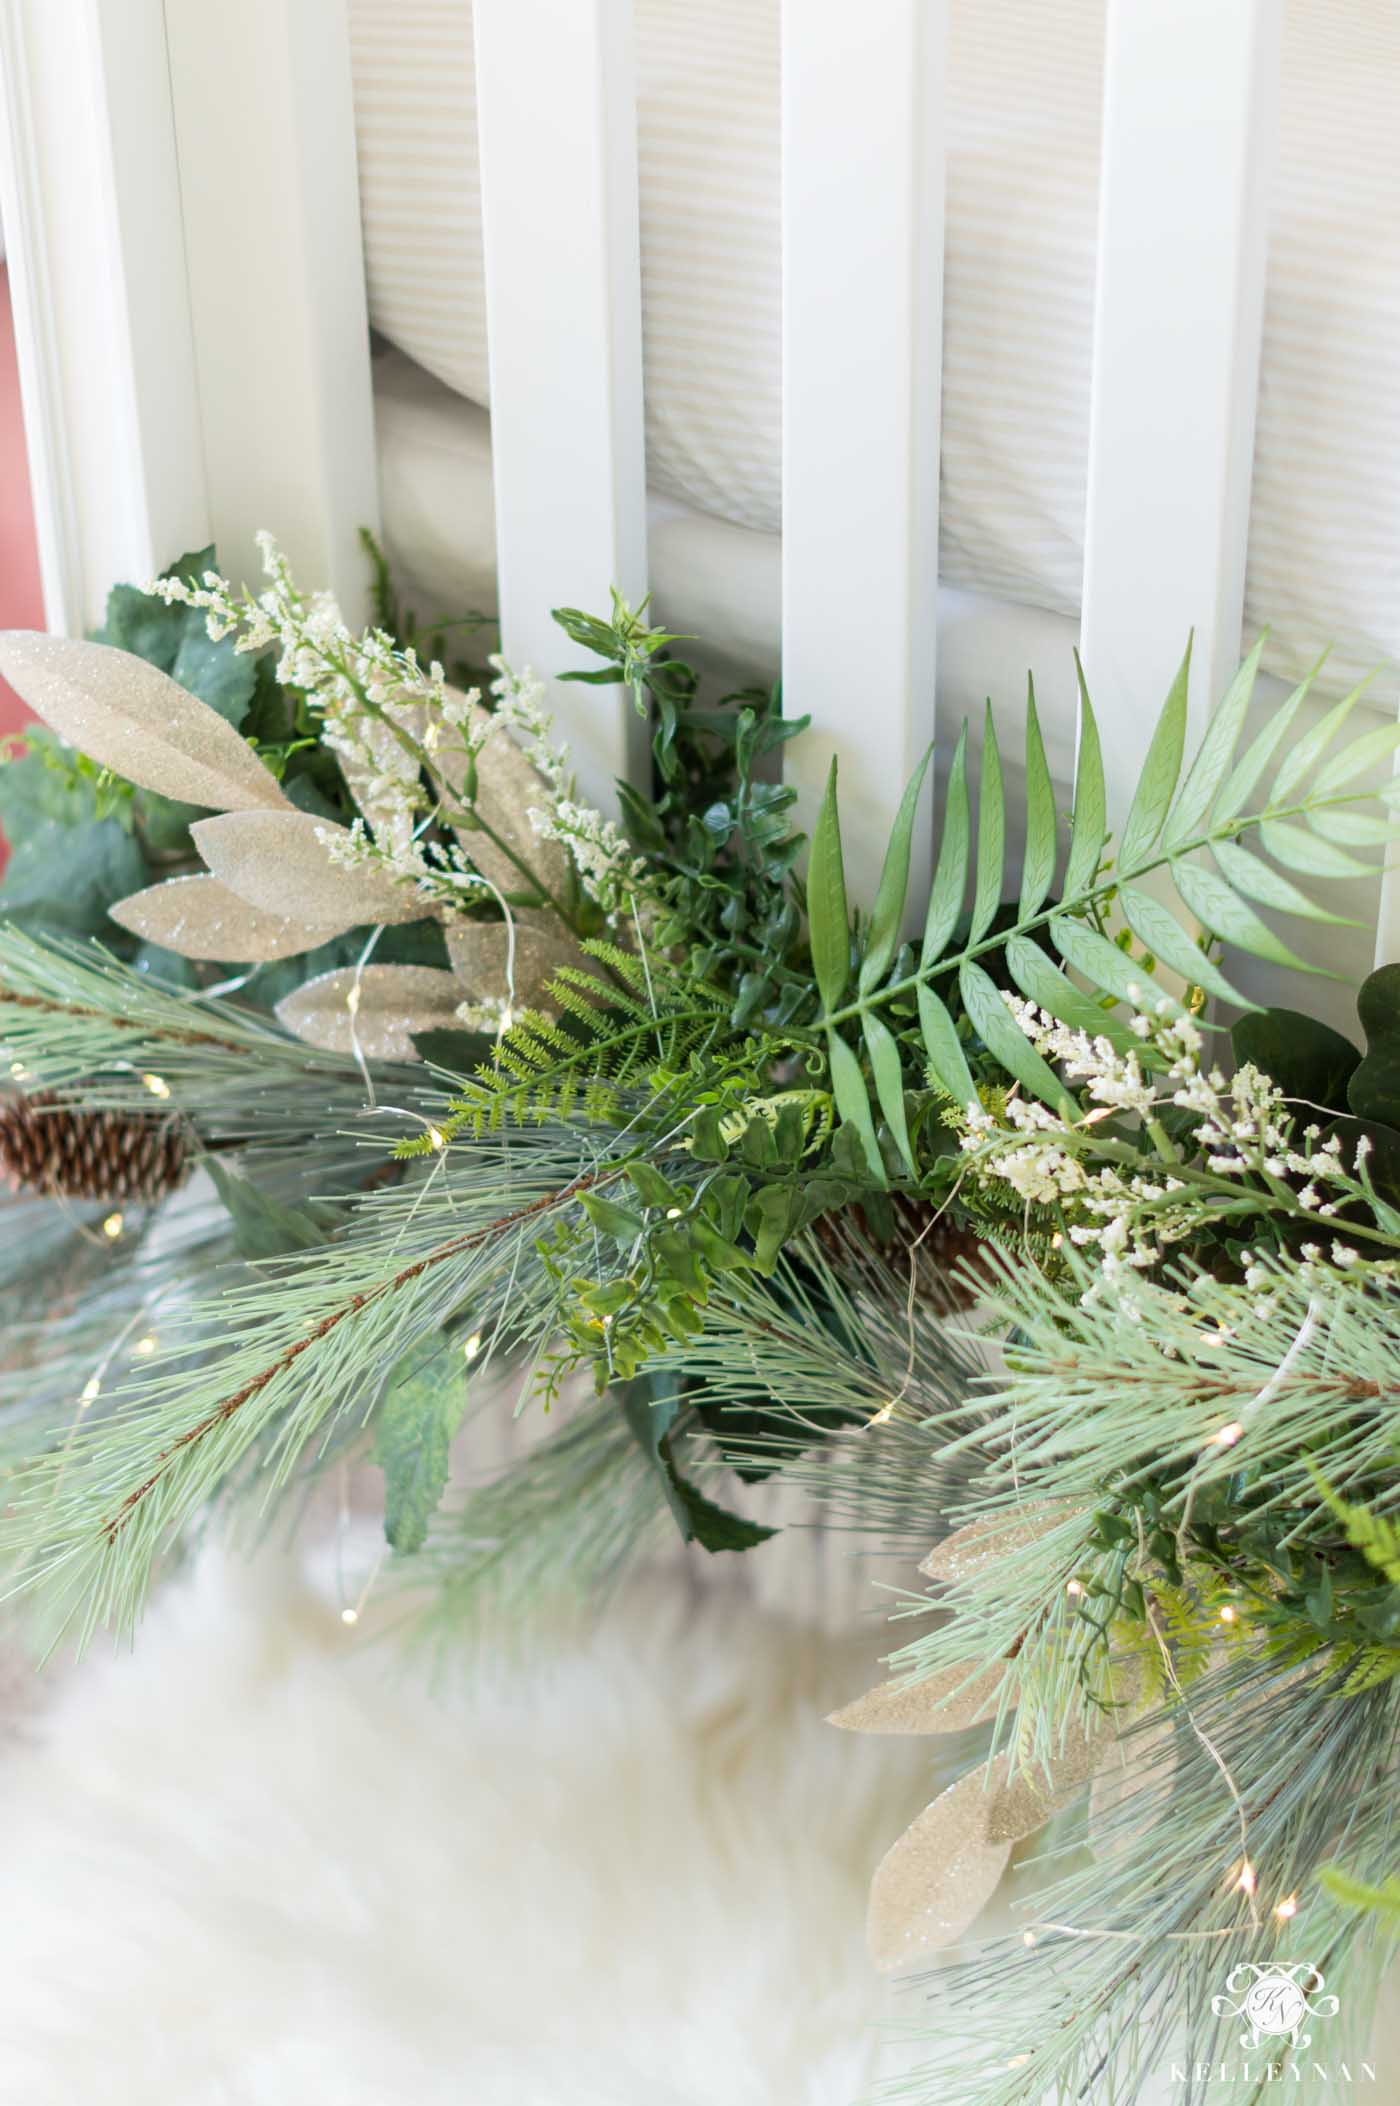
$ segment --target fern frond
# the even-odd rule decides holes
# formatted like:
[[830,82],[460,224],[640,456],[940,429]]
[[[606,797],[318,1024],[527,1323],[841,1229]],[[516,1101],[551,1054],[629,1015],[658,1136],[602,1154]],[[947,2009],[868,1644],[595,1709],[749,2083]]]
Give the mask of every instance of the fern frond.
[[[834,762],[814,834],[808,877],[808,909],[819,1013],[838,1108],[864,1147],[873,1179],[886,1182],[874,1128],[876,1105],[910,1172],[903,1093],[914,1086],[888,1019],[916,1008],[928,1078],[962,1106],[977,1094],[945,995],[954,987],[978,1038],[1017,1084],[1063,1113],[1074,1109],[1061,1077],[1021,1032],[981,960],[999,953],[1018,993],[1067,1027],[1121,1038],[1152,1060],[1101,1001],[1143,1009],[1180,1006],[1156,970],[1249,1009],[1206,947],[1213,938],[1268,961],[1314,971],[1279,939],[1249,902],[1310,919],[1334,919],[1282,871],[1318,880],[1369,874],[1376,866],[1349,852],[1356,842],[1381,846],[1400,837],[1400,825],[1348,810],[1372,794],[1352,786],[1400,744],[1400,726],[1382,726],[1332,751],[1359,688],[1291,744],[1285,738],[1310,690],[1310,673],[1237,760],[1263,646],[1256,646],[1234,677],[1184,775],[1189,647],[1164,705],[1110,868],[1106,866],[1107,808],[1099,736],[1081,672],[1078,765],[1064,871],[1055,897],[1060,844],[1032,690],[1027,701],[1025,842],[1015,923],[997,927],[1008,816],[994,731],[989,717],[975,827],[967,788],[965,734],[954,757],[936,869],[918,961],[901,969],[892,939],[902,925],[924,765],[910,784],[890,837],[874,913],[852,942],[846,900]],[[1103,932],[1110,905],[1151,962],[1129,954]],[[1249,802],[1282,745],[1284,757],[1262,802]],[[971,920],[962,919],[971,886]]]

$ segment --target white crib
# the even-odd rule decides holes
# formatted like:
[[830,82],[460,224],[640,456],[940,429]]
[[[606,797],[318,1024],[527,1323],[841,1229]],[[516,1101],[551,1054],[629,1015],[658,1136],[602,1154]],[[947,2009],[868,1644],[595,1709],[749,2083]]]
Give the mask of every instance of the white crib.
[[[177,550],[216,540],[227,569],[252,574],[254,528],[275,529],[305,577],[330,582],[353,612],[364,588],[356,528],[379,517],[346,0],[0,0],[6,127],[3,184],[49,623],[73,631],[96,619],[113,580],[146,575]],[[782,0],[783,347],[782,656],[787,707],[813,716],[815,733],[789,752],[807,805],[837,752],[854,889],[868,896],[899,790],[934,731],[935,693],[974,708],[990,685],[1014,692],[1030,655],[1052,719],[1073,723],[1073,672],[1067,652],[1035,653],[1036,627],[944,597],[941,656],[937,580],[947,0]],[[1239,654],[1283,0],[1109,0],[1080,649],[1106,735],[1110,788],[1123,804],[1188,629],[1195,631],[1191,703],[1199,723]],[[648,577],[632,0],[476,0],[474,12],[500,616],[507,654],[555,671],[569,659],[548,610],[562,603],[602,607],[611,584],[640,600]],[[586,788],[605,802],[610,779],[640,766],[637,722],[566,685],[554,692]],[[1380,951],[1396,956],[1400,895],[1379,909]]]

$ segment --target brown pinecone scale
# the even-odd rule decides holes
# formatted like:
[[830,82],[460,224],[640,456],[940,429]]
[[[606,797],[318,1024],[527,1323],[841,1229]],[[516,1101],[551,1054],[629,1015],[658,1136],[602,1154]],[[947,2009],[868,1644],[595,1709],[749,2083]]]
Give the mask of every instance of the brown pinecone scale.
[[0,1103],[0,1173],[12,1187],[75,1200],[154,1202],[181,1185],[191,1164],[188,1131],[177,1117],[81,1108],[45,1091]]

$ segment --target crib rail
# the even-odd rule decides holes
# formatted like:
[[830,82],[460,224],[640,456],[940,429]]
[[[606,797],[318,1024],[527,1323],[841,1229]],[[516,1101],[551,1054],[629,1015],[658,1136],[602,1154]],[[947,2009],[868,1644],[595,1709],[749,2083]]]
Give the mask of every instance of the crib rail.
[[[207,537],[246,575],[254,523],[274,526],[305,573],[329,579],[355,613],[363,593],[354,529],[375,522],[374,452],[345,0],[123,0],[0,0],[6,127],[0,182],[16,292],[50,622],[74,630],[97,617],[107,585]],[[830,753],[841,760],[853,893],[868,896],[900,787],[934,728],[946,0],[786,0],[782,16],[784,481],[783,654],[788,708],[812,713],[817,733],[791,760],[809,817]],[[1105,729],[1112,796],[1121,809],[1186,630],[1196,629],[1193,709],[1201,717],[1239,649],[1282,0],[1109,0],[1097,292],[1081,649]],[[478,0],[444,7],[444,32],[476,40],[502,641],[512,657],[554,671],[569,661],[548,609],[646,591],[646,511],[632,0]],[[589,795],[645,765],[632,718],[593,689],[555,690]]]

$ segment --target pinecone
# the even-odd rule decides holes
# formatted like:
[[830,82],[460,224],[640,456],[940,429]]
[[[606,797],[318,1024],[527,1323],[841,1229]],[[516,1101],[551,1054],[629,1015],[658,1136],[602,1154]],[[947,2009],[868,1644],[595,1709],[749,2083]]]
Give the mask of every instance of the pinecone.
[[840,1261],[859,1263],[873,1254],[907,1280],[908,1253],[913,1253],[918,1298],[932,1302],[948,1312],[970,1308],[976,1299],[964,1280],[954,1276],[954,1267],[978,1260],[986,1240],[965,1222],[935,1210],[922,1199],[896,1193],[889,1196],[895,1219],[895,1239],[885,1244],[876,1239],[864,1209],[857,1203],[835,1215],[820,1216],[815,1229],[830,1253]]
[[0,1104],[0,1172],[14,1189],[24,1188],[75,1200],[154,1202],[180,1186],[190,1167],[189,1133],[179,1117],[82,1109],[47,1091]]

